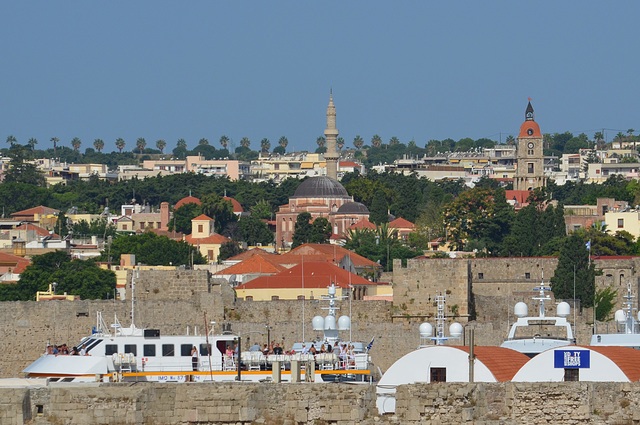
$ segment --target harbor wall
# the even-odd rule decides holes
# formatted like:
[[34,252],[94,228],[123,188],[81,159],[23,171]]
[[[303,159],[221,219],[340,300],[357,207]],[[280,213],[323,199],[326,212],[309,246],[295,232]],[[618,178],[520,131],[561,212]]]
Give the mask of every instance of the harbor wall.
[[472,423],[495,424],[535,423],[540,424],[606,424],[637,423],[640,419],[640,384],[571,382],[567,383],[489,383],[466,384],[449,383],[405,385],[398,387],[396,395],[396,413],[379,415],[376,408],[375,386],[364,385],[324,384],[223,383],[209,384],[107,384],[61,385],[38,388],[0,388],[0,422],[5,425],[22,424],[155,424],[312,425],[406,425],[429,423],[448,424]]

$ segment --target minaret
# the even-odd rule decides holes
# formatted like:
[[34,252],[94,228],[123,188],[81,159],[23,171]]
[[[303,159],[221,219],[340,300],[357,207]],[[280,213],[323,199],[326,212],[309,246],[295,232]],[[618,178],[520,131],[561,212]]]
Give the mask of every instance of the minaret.
[[327,166],[327,177],[337,180],[337,176],[338,160],[339,156],[337,152],[336,143],[339,132],[336,127],[336,113],[331,91],[330,96],[330,101],[327,110],[327,127],[324,132],[327,144],[327,150],[324,156]]

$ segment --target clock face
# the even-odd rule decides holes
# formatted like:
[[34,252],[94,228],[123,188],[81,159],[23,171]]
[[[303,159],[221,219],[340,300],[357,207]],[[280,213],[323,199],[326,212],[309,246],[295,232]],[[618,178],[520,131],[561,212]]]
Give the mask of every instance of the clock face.
[[528,143],[528,148],[531,149],[533,149],[534,148],[534,144],[531,142]]

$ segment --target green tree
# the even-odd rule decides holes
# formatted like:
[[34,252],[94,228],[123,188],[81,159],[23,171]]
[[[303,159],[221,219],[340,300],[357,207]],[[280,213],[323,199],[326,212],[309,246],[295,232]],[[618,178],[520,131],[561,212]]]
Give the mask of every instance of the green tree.
[[219,141],[223,148],[223,149],[227,149],[228,143],[229,143],[229,139],[226,135],[222,135]]
[[221,245],[218,257],[218,263],[221,264],[225,260],[241,253],[242,249],[238,245],[237,243],[230,241],[231,242],[226,242]]
[[187,149],[187,142],[184,140],[186,139],[181,138],[180,140],[179,138],[176,144],[176,147],[180,149]]
[[296,248],[296,247],[306,243],[309,243],[311,239],[312,224],[311,223],[311,214],[307,212],[303,212],[298,214],[294,228],[294,233],[292,239],[292,248]]
[[244,216],[239,220],[238,224],[242,240],[251,246],[256,245],[259,243],[265,245],[273,244],[274,234],[269,230],[268,225],[259,218],[253,215],[249,216]]
[[397,137],[393,136],[389,141],[389,146],[392,146],[400,144],[400,140]]
[[316,142],[319,148],[324,148],[326,144],[326,138],[323,136],[319,136],[318,138],[317,136]]
[[364,143],[364,141],[360,135],[356,135],[353,142],[355,148],[359,150],[363,147]]
[[94,140],[94,145],[95,149],[99,152],[101,152],[104,147],[104,142],[103,140],[98,138]]
[[17,143],[17,139],[12,135],[9,135],[6,140],[6,142],[10,144],[11,147],[13,147],[13,145]]
[[261,149],[262,153],[267,153],[269,150],[271,146],[269,139],[265,138],[263,138],[260,143],[261,145]]
[[574,269],[575,271],[575,288],[576,298],[581,300],[581,306],[586,307],[592,307],[594,304],[594,297],[595,277],[602,272],[596,271],[594,262],[589,263],[589,254],[583,238],[579,233],[573,232],[566,239],[560,251],[558,259],[558,265],[551,280],[551,287],[556,299],[573,299],[574,277]]
[[124,148],[126,144],[125,140],[121,138],[117,138],[115,143],[116,147],[119,151],[119,153],[122,153],[122,151]]
[[281,136],[278,142],[279,146],[286,150],[287,144],[288,146],[288,141],[287,137],[283,136]]
[[378,190],[373,196],[373,200],[371,206],[369,220],[373,223],[378,225],[388,222],[388,206],[386,197],[384,191]]
[[8,151],[9,161],[7,169],[4,175],[3,183],[22,183],[39,186],[44,186],[45,182],[44,176],[34,163],[30,162],[28,156],[32,153],[28,153],[26,147],[15,143]]
[[53,142],[54,151],[54,155],[56,154],[57,144],[59,141],[60,140],[56,137],[53,137],[49,140],[52,142]]
[[81,141],[78,137],[74,137],[71,141],[71,145],[76,152],[79,151],[79,150],[81,146]]
[[376,133],[373,137],[372,135],[371,144],[372,146],[376,148],[378,148],[382,145],[382,141],[381,137],[377,134]]
[[249,148],[249,147],[251,143],[249,138],[247,137],[243,137],[240,141],[241,148],[242,147]]
[[142,137],[141,137],[137,139],[136,144],[137,149],[138,149],[140,154],[142,154],[146,146],[146,140]]
[[35,146],[38,142],[36,138],[30,138],[27,143],[27,144],[33,152],[35,150]]
[[324,217],[317,217],[312,224],[309,240],[310,243],[328,243],[330,238],[332,234],[332,230],[331,225],[328,220]]
[[190,234],[192,227],[191,220],[201,214],[201,210],[199,205],[195,203],[187,203],[174,210],[173,217],[168,226],[170,231],[175,231],[180,232],[186,234]]
[[337,148],[340,150],[342,150],[345,144],[344,138],[340,137],[337,137],[336,142]]
[[[145,232],[141,234],[123,235],[118,235],[111,244],[110,251],[111,258],[113,262],[118,263],[122,254],[134,254],[137,261],[147,265],[185,265],[190,264],[193,257],[193,264],[206,264],[207,260],[201,255],[197,248],[183,241],[178,242],[163,236],[159,236],[152,232]],[[106,261],[107,252],[103,252],[102,259]]]
[[219,233],[226,227],[228,223],[237,221],[237,217],[233,212],[233,206],[230,201],[226,200],[214,193],[202,196],[200,209],[201,213],[206,215],[214,220],[214,227],[216,232]]
[[251,216],[257,217],[259,219],[264,219],[268,220],[272,218],[272,211],[270,203],[266,200],[262,199],[250,208]]
[[209,143],[208,139],[204,138],[201,138],[198,143],[200,147],[201,146],[208,146],[209,144]]
[[166,147],[166,141],[162,139],[160,139],[156,141],[156,146],[161,152],[161,154],[163,154]]
[[66,236],[69,232],[71,230],[69,226],[69,220],[66,216],[64,212],[60,211],[58,214],[56,222],[54,229],[56,233],[62,237]]
[[610,285],[609,287],[603,289],[597,288],[595,294],[595,299],[594,303],[596,307],[596,321],[607,321],[611,320],[610,315],[614,308],[616,304],[616,300],[618,299],[618,291],[613,289]]

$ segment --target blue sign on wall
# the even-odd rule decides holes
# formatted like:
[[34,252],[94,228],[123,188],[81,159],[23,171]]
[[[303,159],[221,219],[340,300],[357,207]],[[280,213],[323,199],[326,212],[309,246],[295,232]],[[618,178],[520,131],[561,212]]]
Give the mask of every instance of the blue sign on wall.
[[559,349],[554,351],[554,368],[590,368],[590,350],[563,350]]

